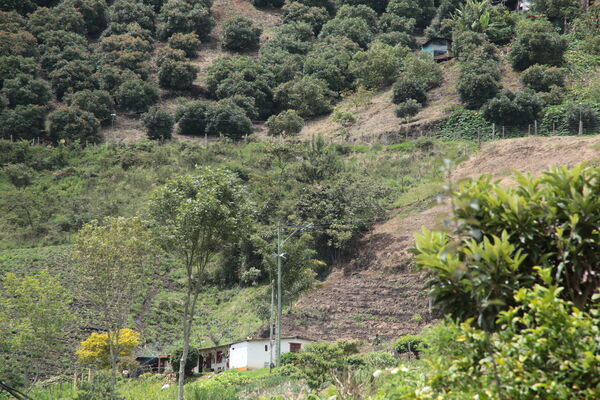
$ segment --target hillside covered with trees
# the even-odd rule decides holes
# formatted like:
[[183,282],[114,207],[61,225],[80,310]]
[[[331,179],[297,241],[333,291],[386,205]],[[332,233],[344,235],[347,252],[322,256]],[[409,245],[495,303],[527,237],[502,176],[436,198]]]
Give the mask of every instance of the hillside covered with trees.
[[[535,176],[516,176],[501,184],[482,174],[500,140],[529,136],[596,135],[600,126],[600,3],[576,0],[535,0],[531,2],[454,0],[85,0],[0,0],[0,356],[0,382],[35,399],[118,399],[243,399],[594,399],[600,397],[599,273],[597,264],[598,168],[557,156],[572,148],[548,143],[544,154],[558,154],[546,172],[507,161],[502,172],[494,165],[495,176],[512,176],[511,168],[535,172]],[[202,375],[191,371],[198,349],[269,334],[273,321],[278,259],[284,263],[281,298],[284,328],[316,336],[303,352],[283,354],[275,369]],[[138,371],[136,356],[173,355],[171,374],[124,379],[122,371]],[[451,52],[440,59],[421,48],[431,40],[449,43]],[[470,158],[477,163],[466,182],[455,177],[456,167]],[[531,147],[514,145],[515,158],[537,157]],[[586,156],[598,148],[581,138],[570,146],[584,146]],[[437,202],[446,214],[430,211]],[[291,237],[280,250],[276,242]]]

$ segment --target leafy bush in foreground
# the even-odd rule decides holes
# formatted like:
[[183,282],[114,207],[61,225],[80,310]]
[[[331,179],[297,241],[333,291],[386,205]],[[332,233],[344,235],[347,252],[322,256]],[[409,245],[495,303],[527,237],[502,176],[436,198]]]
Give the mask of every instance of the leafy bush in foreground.
[[500,328],[496,334],[490,334],[473,327],[470,321],[459,326],[448,322],[435,330],[438,336],[435,354],[429,351],[423,370],[411,366],[393,370],[382,382],[379,393],[373,399],[382,400],[401,398],[411,400],[464,400],[476,398],[498,399],[593,399],[600,395],[600,378],[596,372],[600,365],[600,344],[596,339],[600,333],[600,315],[596,309],[587,314],[563,299],[562,289],[552,284],[552,273],[547,269],[538,270],[541,283],[527,289],[523,288],[516,291],[514,295],[515,306],[500,314],[498,320]]
[[[516,188],[502,188],[488,176],[463,183],[451,193],[455,208],[453,216],[457,229],[449,233],[424,229],[422,234],[416,235],[416,260],[419,267],[430,272],[427,284],[436,303],[447,313],[461,319],[476,318],[481,329],[492,330],[498,313],[515,304],[513,292],[521,288],[531,288],[539,278],[534,269],[540,265],[550,269],[555,283],[562,287],[562,296],[581,309],[590,308],[592,296],[600,280],[593,271],[599,253],[597,247],[599,231],[592,228],[600,218],[600,210],[598,190],[592,183],[600,177],[600,169],[580,165],[573,168],[557,167],[539,177],[521,177]],[[581,213],[586,215],[585,219],[572,217]],[[572,237],[575,231],[581,240]]]

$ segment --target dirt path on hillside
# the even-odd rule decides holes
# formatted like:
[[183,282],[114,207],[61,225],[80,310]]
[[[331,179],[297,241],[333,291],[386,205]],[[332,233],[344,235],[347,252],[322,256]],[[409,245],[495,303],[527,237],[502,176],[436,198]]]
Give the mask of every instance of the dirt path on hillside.
[[[396,217],[374,227],[372,231],[363,238],[353,259],[338,266],[321,286],[305,294],[284,318],[284,334],[302,335],[321,340],[356,339],[372,343],[376,333],[382,341],[390,341],[403,334],[418,332],[433,321],[429,314],[427,297],[422,288],[423,276],[411,271],[412,258],[407,249],[413,246],[413,235],[423,227],[434,228],[449,211],[448,207],[442,204],[410,216],[402,218]],[[490,174],[498,178],[504,184],[512,184],[512,171],[528,172],[537,175],[555,165],[573,165],[586,161],[591,164],[600,164],[600,136],[584,137],[519,138],[488,143],[475,155],[456,169],[453,174],[454,179],[474,178],[484,174]]]

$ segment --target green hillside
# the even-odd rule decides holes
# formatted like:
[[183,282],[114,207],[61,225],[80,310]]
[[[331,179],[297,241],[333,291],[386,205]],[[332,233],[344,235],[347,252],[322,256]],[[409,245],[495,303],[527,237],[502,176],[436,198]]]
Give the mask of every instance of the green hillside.
[[[276,275],[276,256],[284,260],[283,295],[284,329],[337,343],[316,343],[299,355],[287,355],[274,373],[230,371],[216,376],[188,373],[186,399],[494,399],[597,399],[598,344],[597,271],[596,168],[558,169],[537,181],[514,177],[498,186],[485,180],[462,183],[487,171],[506,179],[513,168],[539,175],[550,166],[596,160],[597,143],[563,136],[600,134],[600,4],[596,1],[564,0],[503,1],[439,0],[0,0],[0,356],[0,381],[29,392],[36,399],[105,399],[176,398],[175,374],[117,381],[117,372],[137,368],[133,357],[175,353],[183,347],[183,320],[191,303],[196,305],[190,337],[192,350],[264,335],[268,331],[272,283]],[[94,333],[110,333],[130,327],[139,338],[124,355],[111,354],[108,340],[93,348]],[[276,254],[277,226],[305,227]],[[105,232],[121,223],[132,234],[117,243]],[[75,350],[89,337],[94,356],[91,363]],[[144,241],[129,254],[117,254],[140,237]],[[501,140],[536,136],[543,144]],[[73,388],[73,375],[89,377]],[[113,287],[127,288],[134,294],[122,296]],[[124,277],[102,272],[120,267]],[[468,160],[468,167],[457,175],[455,167]],[[199,288],[197,304],[186,295]],[[189,266],[197,266],[203,273],[194,278]],[[571,151],[582,145],[580,160]]]

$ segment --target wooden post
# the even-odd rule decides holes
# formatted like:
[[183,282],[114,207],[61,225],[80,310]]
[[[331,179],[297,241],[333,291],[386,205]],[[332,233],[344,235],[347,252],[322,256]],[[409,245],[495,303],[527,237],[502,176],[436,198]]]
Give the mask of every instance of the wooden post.
[[493,123],[492,128],[492,140],[496,139],[495,138],[495,134],[496,128],[495,123]]
[[204,140],[205,148],[208,148],[208,142],[207,133],[205,133]]
[[91,368],[88,368],[88,382],[90,382],[91,384],[92,379],[92,375]]
[[528,136],[531,136],[531,124],[529,124],[528,127]]
[[505,126],[502,126],[502,138],[505,139]]
[[77,373],[74,373],[73,382],[73,391],[76,392],[77,390]]
[[534,135],[537,136],[538,134],[538,127],[537,120],[534,120]]

